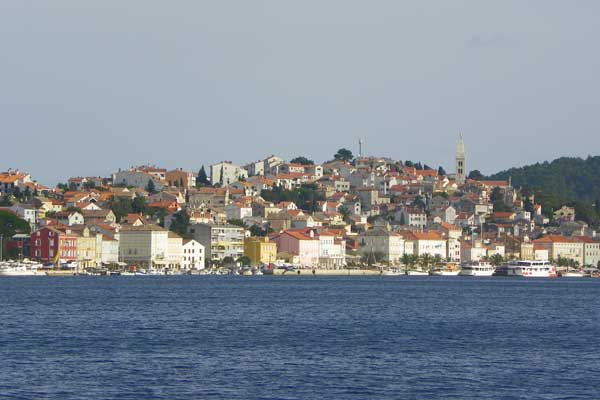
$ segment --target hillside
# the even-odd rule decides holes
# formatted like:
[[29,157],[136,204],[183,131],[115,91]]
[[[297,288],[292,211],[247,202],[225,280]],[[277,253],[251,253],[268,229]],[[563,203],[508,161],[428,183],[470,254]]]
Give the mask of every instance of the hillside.
[[512,168],[490,176],[491,179],[507,179],[512,176],[513,186],[541,190],[546,194],[569,200],[582,202],[590,204],[600,198],[600,156],[590,157],[586,159],[563,157],[550,162],[538,163],[518,168]]

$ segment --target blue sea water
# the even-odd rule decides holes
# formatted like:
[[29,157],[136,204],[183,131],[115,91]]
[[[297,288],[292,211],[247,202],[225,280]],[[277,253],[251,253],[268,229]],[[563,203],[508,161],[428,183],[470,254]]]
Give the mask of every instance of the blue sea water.
[[600,279],[535,279],[436,277],[232,277],[184,276],[180,277],[85,277],[67,278],[29,277],[0,279],[0,399],[442,399],[600,399]]

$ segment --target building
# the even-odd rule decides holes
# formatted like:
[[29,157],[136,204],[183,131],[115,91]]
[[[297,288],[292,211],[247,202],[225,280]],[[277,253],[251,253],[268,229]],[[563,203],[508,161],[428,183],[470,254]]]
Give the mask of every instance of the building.
[[285,253],[297,256],[298,263],[302,266],[308,266],[313,267],[318,265],[320,256],[319,240],[314,237],[314,231],[312,230],[306,233],[300,231],[286,230],[273,237],[273,241],[277,244],[278,253]]
[[21,172],[17,170],[9,170],[5,172],[0,172],[0,193],[12,193],[15,188],[24,188],[26,183],[32,182],[31,177],[29,174]]
[[192,188],[196,186],[196,175],[191,172],[184,171],[180,168],[174,170],[166,172],[165,177],[168,185],[178,187],[183,189]]
[[583,243],[583,261],[582,265],[587,266],[600,267],[600,242],[597,241],[589,237],[581,236],[576,239]]
[[275,262],[277,258],[277,245],[275,242],[271,242],[268,237],[250,237],[245,239],[244,244],[244,255],[250,258],[251,264],[253,266],[270,264]]
[[392,232],[382,228],[375,228],[359,235],[360,252],[367,260],[371,261],[368,257],[373,257],[373,263],[379,254],[384,261],[393,264],[400,264],[402,256],[405,254],[405,240],[400,234]]
[[159,191],[165,186],[166,182],[164,179],[166,176],[166,170],[158,169],[151,169],[147,167],[138,167],[122,171],[120,170],[112,175],[112,179],[113,185],[120,185],[128,187],[134,187],[145,190],[148,186],[150,181],[152,181],[156,190]]
[[168,233],[167,247],[166,258],[166,268],[173,270],[178,270],[182,268],[183,254],[183,238],[170,230]]
[[73,233],[70,229],[59,229],[52,227],[44,227],[31,234],[31,255],[32,257],[45,263],[53,263],[57,264],[62,262],[75,261],[77,258],[77,234]]
[[533,241],[534,246],[548,250],[549,257],[555,261],[562,257],[576,262],[583,266],[584,260],[584,244],[579,240],[574,238],[556,235],[547,235]]
[[562,222],[574,222],[575,220],[575,208],[564,205],[559,209],[557,210],[553,213],[554,218]]
[[32,231],[36,229],[37,225],[38,217],[38,211],[36,207],[30,204],[17,203],[12,205],[9,209],[11,211],[21,218],[28,222]]
[[210,166],[210,173],[211,185],[219,184],[222,186],[228,185],[235,182],[248,177],[248,171],[234,164],[230,161],[222,161],[222,162],[214,164]]
[[191,239],[183,239],[183,246],[182,269],[186,271],[195,270],[200,270],[205,268],[205,250],[204,246],[195,240]]
[[426,227],[427,223],[427,216],[425,212],[418,208],[414,208],[404,207],[399,210],[395,213],[394,219],[401,225],[415,227],[422,230]]
[[434,231],[428,232],[402,232],[402,235],[406,238],[412,239],[413,243],[413,254],[420,256],[427,254],[434,257],[438,255],[443,259],[447,257],[447,242],[440,232]]
[[98,266],[101,262],[102,239],[102,235],[98,233],[91,233],[88,227],[84,226],[78,227],[77,228],[77,259],[79,267],[83,268],[94,267]]
[[200,223],[190,225],[189,232],[197,242],[204,246],[206,259],[213,263],[221,262],[226,257],[230,257],[236,260],[244,254],[244,245],[245,229],[239,226],[227,224],[211,224]]
[[160,226],[148,224],[139,226],[123,226],[119,233],[120,237],[119,242],[119,246],[120,260],[124,262],[144,268],[157,269],[161,269],[165,268],[167,264],[168,240],[168,231]]
[[464,184],[466,181],[466,173],[467,169],[466,160],[466,155],[464,143],[463,138],[461,133],[459,136],[459,141],[457,147],[456,155],[455,159],[456,165],[456,182],[459,184]]
[[102,235],[101,240],[100,262],[105,265],[115,264],[119,262],[119,241],[106,235]]

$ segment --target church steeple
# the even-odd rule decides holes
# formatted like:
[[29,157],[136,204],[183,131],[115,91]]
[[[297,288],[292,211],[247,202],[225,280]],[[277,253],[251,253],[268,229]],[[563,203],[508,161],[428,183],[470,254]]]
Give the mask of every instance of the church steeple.
[[466,180],[466,156],[464,143],[462,133],[459,133],[459,140],[457,145],[456,156],[456,182],[459,184],[464,184]]

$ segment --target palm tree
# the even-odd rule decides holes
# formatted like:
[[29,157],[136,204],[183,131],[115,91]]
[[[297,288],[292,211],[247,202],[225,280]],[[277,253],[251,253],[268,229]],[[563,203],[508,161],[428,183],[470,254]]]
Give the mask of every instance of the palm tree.
[[411,255],[410,255],[406,253],[402,255],[401,260],[402,264],[406,267],[405,268],[410,264],[412,260]]
[[429,266],[432,262],[433,258],[430,254],[426,253],[420,257],[421,268],[424,264],[426,270],[430,269],[429,268]]
[[489,259],[490,263],[494,266],[499,266],[503,261],[503,257],[499,254],[495,253],[497,254],[493,254]]

